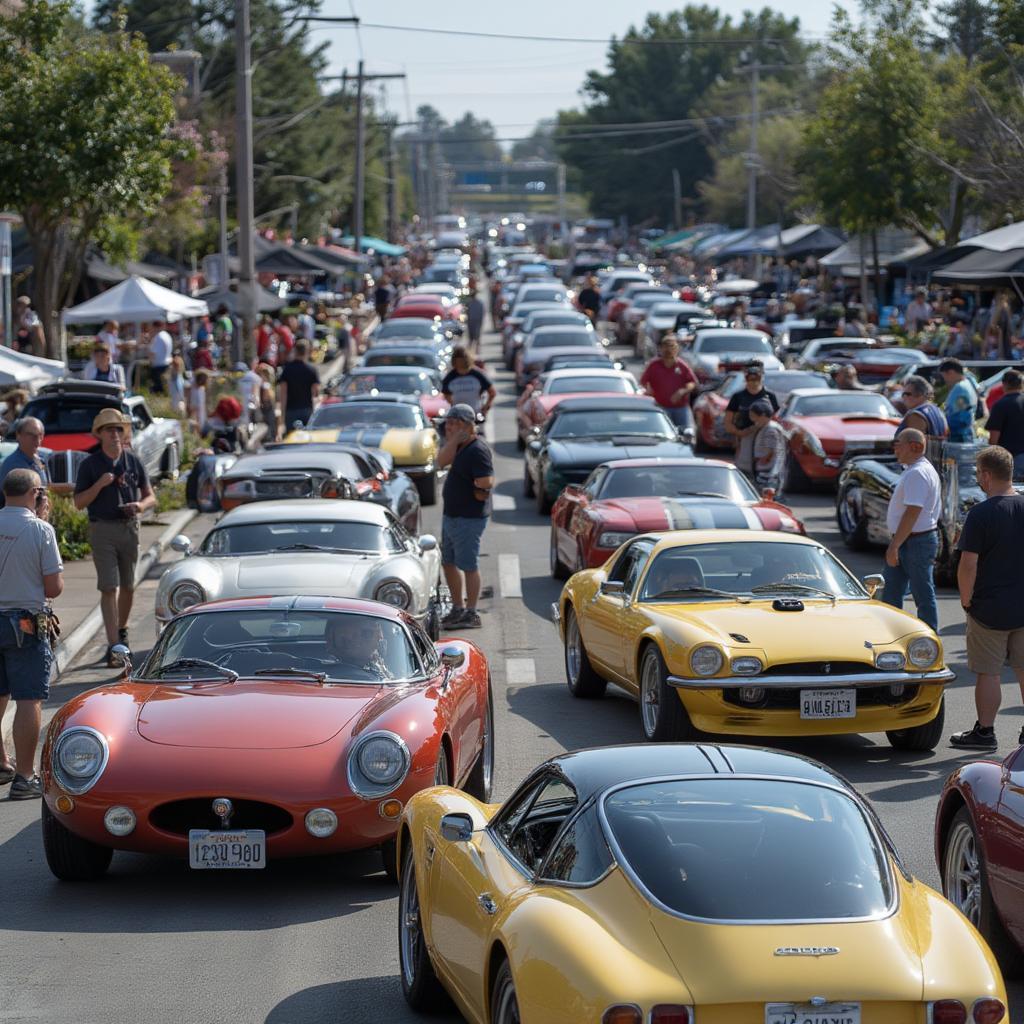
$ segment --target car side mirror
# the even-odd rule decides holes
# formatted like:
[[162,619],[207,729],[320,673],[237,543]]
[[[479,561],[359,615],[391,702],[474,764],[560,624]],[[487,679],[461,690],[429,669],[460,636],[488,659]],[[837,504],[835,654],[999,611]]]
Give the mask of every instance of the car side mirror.
[[578,484],[567,484],[563,491],[563,494],[569,497],[578,498],[582,496],[583,492],[582,486]]
[[440,823],[440,831],[443,838],[450,842],[467,842],[471,840],[473,833],[473,821],[469,814],[461,813],[450,813],[443,816]]
[[599,590],[601,594],[612,596],[625,596],[625,586],[624,581],[616,580],[605,580],[600,583]]
[[686,427],[678,430],[678,437],[682,442],[692,446],[695,442],[695,432],[693,427]]
[[428,534],[423,534],[418,540],[418,547],[421,552],[426,552],[436,550],[439,545],[435,536]]
[[767,501],[774,501],[776,492],[774,488],[769,488],[762,489],[761,496],[762,500]]
[[465,651],[454,645],[448,645],[441,649],[440,659],[442,666],[450,670],[458,669],[465,663]]
[[128,676],[132,667],[131,654],[129,648],[123,644],[114,644],[111,649],[111,653],[121,664],[123,676]]
[[872,599],[879,588],[884,586],[884,576],[880,574],[869,574],[863,578],[862,582]]
[[171,548],[185,556],[192,554],[192,544],[189,538],[183,534],[179,534],[172,539],[170,543]]
[[534,453],[539,453],[542,447],[540,440],[531,440],[528,444],[529,450]]

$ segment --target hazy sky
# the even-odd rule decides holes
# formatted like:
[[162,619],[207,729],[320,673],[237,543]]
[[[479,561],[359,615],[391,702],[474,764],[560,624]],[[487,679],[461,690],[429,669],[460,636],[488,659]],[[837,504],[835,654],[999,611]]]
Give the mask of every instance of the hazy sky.
[[[605,38],[622,35],[631,24],[641,24],[648,11],[667,12],[685,7],[685,0],[626,3],[621,0],[592,0],[586,3],[557,0],[450,0],[397,0],[372,4],[365,0],[324,0],[322,13],[327,16],[350,16],[354,11],[364,22],[357,34],[352,26],[316,26],[313,39],[330,39],[331,74],[354,70],[362,49],[367,73],[404,71],[408,79],[375,84],[375,90],[386,86],[387,104],[404,120],[422,103],[432,104],[450,121],[469,110],[493,122],[501,138],[528,134],[535,121],[579,102],[578,90],[588,69],[604,67],[606,44],[474,38],[372,28],[374,24],[574,38]],[[827,31],[833,6],[828,0],[777,0],[767,3],[744,0],[720,0],[717,6],[736,20],[744,10],[770,6],[790,17],[799,17],[804,33],[819,37]],[[855,0],[844,0],[843,6],[855,11]]]

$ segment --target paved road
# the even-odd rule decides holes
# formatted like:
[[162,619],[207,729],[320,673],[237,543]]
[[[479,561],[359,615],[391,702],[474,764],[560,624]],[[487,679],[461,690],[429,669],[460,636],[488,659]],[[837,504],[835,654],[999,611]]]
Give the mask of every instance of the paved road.
[[[74,886],[54,882],[42,857],[37,804],[0,803],[0,932],[4,953],[0,977],[0,1021],[95,1024],[119,1021],[170,1024],[232,1021],[279,1024],[349,1021],[397,1022],[417,1019],[405,1010],[397,978],[395,891],[381,875],[375,854],[273,864],[264,873],[192,874],[182,864],[120,853],[103,882]],[[612,690],[604,701],[584,704],[571,700],[564,685],[561,653],[546,614],[560,586],[548,576],[548,525],[522,496],[522,464],[513,441],[514,391],[502,371],[501,398],[487,432],[493,433],[498,479],[494,515],[485,539],[484,574],[494,593],[483,604],[484,627],[475,637],[491,659],[495,695],[498,797],[504,797],[537,762],[564,749],[640,739],[636,703]],[[930,844],[935,797],[949,771],[966,759],[943,745],[932,755],[895,753],[881,737],[850,737],[778,744],[830,763],[871,797],[916,875],[931,885],[938,881]],[[946,590],[940,596],[941,629],[951,663],[962,677],[948,696],[948,731],[973,722],[972,689],[964,664],[964,629],[955,593]],[[879,570],[880,554],[847,555],[835,530],[830,497],[822,494],[793,501],[812,533],[838,552],[858,574]],[[48,716],[68,697],[110,676],[95,664],[103,649],[88,648],[54,691]],[[159,567],[141,590],[132,629],[137,648],[153,637],[152,603]],[[996,727],[1004,752],[1012,749],[1024,719],[1014,687],[1006,685],[1006,710]],[[1013,989],[1014,1021],[1024,1021],[1024,989]],[[425,517],[426,528],[437,528],[440,512],[432,508]],[[202,516],[191,530],[200,537],[210,525]],[[495,349],[490,339],[484,354],[495,367]]]

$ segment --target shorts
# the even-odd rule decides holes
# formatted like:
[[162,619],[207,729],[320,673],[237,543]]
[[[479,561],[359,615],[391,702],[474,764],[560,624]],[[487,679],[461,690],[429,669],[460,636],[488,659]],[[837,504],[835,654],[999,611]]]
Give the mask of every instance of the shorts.
[[[11,616],[0,613],[0,697],[8,696],[17,701],[46,700],[49,694],[49,686],[53,657],[48,639],[21,633],[11,621]],[[20,647],[18,642],[20,633]]]
[[137,518],[121,520],[102,520],[90,522],[89,529],[93,560],[97,575],[97,590],[108,591],[119,588],[134,589],[136,571],[139,555],[139,524]]
[[966,620],[966,643],[968,667],[974,673],[988,675],[999,675],[1006,664],[1016,671],[1024,670],[1024,628],[1005,630],[990,629],[980,623],[968,613]]
[[469,572],[478,571],[479,555],[482,537],[488,522],[488,517],[475,518],[442,516],[442,562],[445,566],[454,564],[460,571]]

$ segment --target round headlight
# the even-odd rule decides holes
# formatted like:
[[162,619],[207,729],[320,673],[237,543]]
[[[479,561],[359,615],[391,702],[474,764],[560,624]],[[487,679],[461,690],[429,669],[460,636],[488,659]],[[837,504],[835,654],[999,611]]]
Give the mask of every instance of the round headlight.
[[130,808],[123,806],[112,806],[104,813],[104,826],[110,834],[119,837],[128,835],[133,831],[136,825],[136,816]]
[[408,586],[400,581],[392,580],[383,584],[376,589],[374,596],[375,600],[403,610],[408,609],[412,601],[412,595]]
[[398,787],[407,775],[411,761],[407,746],[399,736],[390,732],[381,731],[368,734],[357,743],[349,757],[348,774],[350,787],[358,795],[366,797],[378,797],[386,795]]
[[84,793],[96,782],[106,765],[108,750],[105,739],[93,729],[76,728],[63,733],[57,740],[52,757],[52,765],[58,784],[64,789],[74,794]]
[[751,656],[745,656],[736,658],[731,661],[731,669],[735,674],[742,675],[753,675],[762,672],[763,664],[759,658]]
[[934,663],[939,655],[939,646],[936,640],[929,637],[919,637],[911,642],[908,648],[908,657],[912,664],[918,667],[926,667]]
[[875,658],[875,668],[887,671],[901,671],[905,666],[906,659],[902,652],[894,651],[885,651],[877,654]]
[[201,587],[193,581],[185,581],[173,587],[168,596],[168,608],[174,614],[178,614],[197,604],[202,603],[207,598]]
[[312,836],[319,838],[327,838],[336,831],[338,822],[336,814],[328,808],[315,808],[307,813],[305,817],[305,827]]
[[721,651],[715,647],[706,645],[695,648],[690,655],[690,665],[693,672],[699,676],[710,676],[715,674],[721,669],[724,660]]

